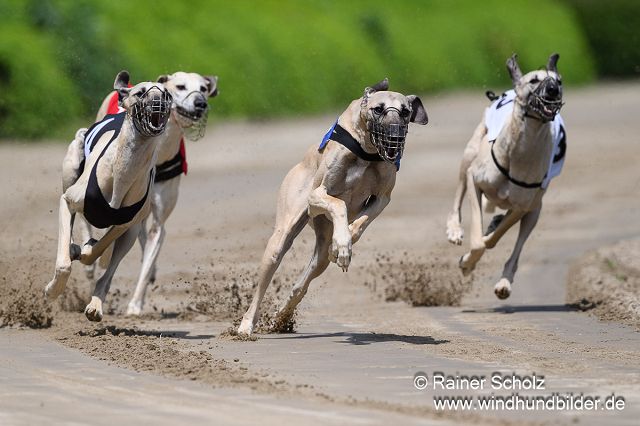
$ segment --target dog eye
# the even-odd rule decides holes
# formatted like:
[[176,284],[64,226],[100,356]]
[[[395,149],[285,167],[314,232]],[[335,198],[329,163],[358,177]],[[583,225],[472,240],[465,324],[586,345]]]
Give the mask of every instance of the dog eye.
[[562,80],[559,80],[558,78],[557,82],[560,87],[562,84]]
[[201,86],[200,89],[201,92],[206,92],[206,88],[205,86]]
[[136,97],[140,97],[146,92],[144,91],[140,91],[136,93],[135,94]]
[[176,85],[176,89],[179,90],[186,90],[186,86],[184,85]]
[[411,112],[409,109],[405,108],[404,107],[401,111],[400,115],[405,118],[409,116]]
[[384,106],[380,105],[378,106],[377,106],[373,109],[376,114],[382,114],[384,111]]
[[539,79],[535,77],[529,81],[531,82],[529,83],[534,84],[539,83]]

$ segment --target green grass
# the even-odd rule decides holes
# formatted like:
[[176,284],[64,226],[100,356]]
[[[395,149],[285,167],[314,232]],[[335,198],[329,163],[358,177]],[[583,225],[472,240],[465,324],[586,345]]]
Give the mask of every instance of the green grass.
[[[213,115],[222,116],[268,117],[316,113],[338,108],[361,94],[364,87],[389,76],[392,89],[410,94],[457,88],[505,88],[509,83],[504,64],[510,54],[518,51],[523,69],[543,66],[551,52],[561,53],[560,69],[569,85],[592,81],[596,70],[585,38],[570,6],[552,1],[459,1],[303,0],[226,1],[212,0],[191,0],[187,2],[140,0],[134,2],[73,0],[0,1],[0,137],[49,137],[80,116],[89,123],[103,96],[110,91],[116,73],[127,68],[135,81],[156,79],[158,75],[183,70],[219,75],[220,96],[213,102]],[[27,95],[30,107],[14,105]],[[45,93],[49,100],[41,104],[34,95]],[[24,88],[24,80],[30,80],[30,88]]]

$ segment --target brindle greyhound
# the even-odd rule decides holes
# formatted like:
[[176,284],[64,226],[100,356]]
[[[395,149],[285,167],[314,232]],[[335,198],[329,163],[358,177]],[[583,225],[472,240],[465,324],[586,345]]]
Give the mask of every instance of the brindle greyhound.
[[315,250],[310,262],[294,286],[286,302],[277,313],[274,328],[279,329],[286,326],[313,279],[318,277],[333,261],[346,272],[350,263],[352,247],[360,238],[364,231],[388,204],[395,182],[397,169],[404,145],[408,123],[426,124],[428,119],[421,100],[415,95],[406,96],[389,90],[387,79],[370,88],[366,88],[362,97],[353,101],[326,136],[320,148],[313,146],[307,152],[303,160],[291,169],[282,183],[278,197],[275,230],[269,241],[260,266],[257,288],[251,304],[244,316],[238,330],[240,334],[250,335],[257,320],[259,305],[270,282],[284,255],[296,237],[308,223],[313,229],[316,237]]
[[[114,249],[108,267],[96,284],[91,301],[85,309],[85,314],[90,321],[100,321],[103,315],[102,306],[108,292],[112,278],[121,260],[130,249],[139,233],[141,220],[148,215],[150,203],[148,195],[153,182],[153,168],[155,164],[158,138],[163,137],[171,106],[171,96],[161,83],[144,82],[128,88],[129,74],[122,70],[115,79],[114,88],[118,93],[124,112],[106,117],[86,131],[80,130],[70,145],[63,164],[63,194],[60,199],[59,216],[59,237],[55,272],[54,277],[45,289],[45,294],[53,299],[64,291],[71,269],[71,260],[77,260],[86,265],[91,264],[113,243]],[[71,241],[73,223],[76,213],[80,213],[96,228],[110,228],[99,241],[90,240],[81,248]]]
[[[492,108],[501,108],[504,104],[511,103],[512,112],[495,139],[489,137],[485,117],[477,127],[465,149],[460,169],[458,186],[452,211],[447,220],[447,236],[451,243],[461,245],[463,237],[460,208],[465,193],[468,188],[471,208],[470,251],[460,259],[460,268],[465,275],[471,273],[486,250],[494,247],[503,235],[520,220],[520,229],[514,249],[504,268],[502,276],[494,288],[495,294],[502,299],[509,297],[522,247],[537,223],[542,206],[542,202],[558,153],[554,157],[555,142],[565,135],[558,113],[562,105],[562,86],[561,77],[557,70],[558,54],[552,54],[545,69],[533,71],[523,75],[514,54],[507,62],[507,67],[512,79],[515,92],[508,101],[507,93]],[[487,232],[483,236],[482,199],[483,194],[490,206],[496,206],[507,211],[505,215],[495,216]],[[563,147],[560,158],[564,158]]]

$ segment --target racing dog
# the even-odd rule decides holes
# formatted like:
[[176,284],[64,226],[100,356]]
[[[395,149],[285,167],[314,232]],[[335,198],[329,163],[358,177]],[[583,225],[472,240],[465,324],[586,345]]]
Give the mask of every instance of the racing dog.
[[238,329],[239,334],[250,335],[258,318],[260,302],[279,264],[295,238],[307,223],[314,229],[316,239],[314,253],[308,265],[293,287],[288,299],[277,313],[273,327],[277,330],[285,329],[293,316],[296,307],[305,294],[311,281],[322,273],[332,261],[346,272],[351,259],[352,247],[360,238],[365,230],[389,203],[404,146],[409,123],[427,124],[428,117],[421,101],[417,96],[388,91],[388,80],[386,79],[371,87],[367,87],[362,97],[353,101],[325,136],[319,148],[315,145],[308,150],[303,160],[291,169],[282,183],[278,197],[275,230],[270,238],[260,265],[257,288],[250,306],[244,316]]
[[[542,199],[552,178],[561,173],[566,150],[566,136],[562,119],[558,114],[563,104],[562,80],[557,68],[558,54],[550,55],[546,69],[533,71],[523,75],[515,54],[506,62],[514,88],[498,98],[490,92],[486,93],[494,102],[486,111],[464,151],[453,209],[447,220],[447,237],[451,243],[461,245],[463,237],[460,208],[465,194],[468,188],[471,208],[470,239],[470,251],[461,258],[459,266],[465,275],[472,272],[486,249],[493,248],[500,239],[515,223],[520,222],[518,238],[513,251],[505,265],[501,278],[494,287],[495,295],[502,300],[509,296],[523,246],[537,223],[542,207]],[[496,215],[483,236],[482,196],[486,197],[489,206],[507,210],[505,215]]]
[[[148,215],[150,203],[149,194],[152,187],[158,140],[163,136],[171,109],[172,98],[162,83],[144,82],[129,88],[129,73],[122,70],[115,79],[114,88],[118,93],[123,112],[107,116],[86,131],[80,130],[70,145],[63,163],[63,193],[60,199],[58,248],[54,277],[45,288],[45,295],[53,299],[63,292],[70,274],[72,259],[87,265],[93,263],[113,243],[113,253],[105,273],[98,279],[90,302],[85,309],[85,314],[90,321],[99,321],[103,318],[102,305],[108,292],[112,278],[120,262],[136,240],[142,219]],[[77,213],[81,213],[92,226],[108,230],[99,241],[91,239],[81,247],[71,242],[73,222]]]
[[[160,76],[157,81],[163,84],[172,96],[173,100],[172,110],[164,136],[158,140],[155,181],[150,193],[151,205],[151,223],[148,233],[145,222],[142,226],[138,237],[143,251],[143,257],[141,269],[135,290],[127,308],[127,315],[141,315],[147,286],[155,281],[157,259],[166,234],[165,224],[177,203],[181,173],[187,174],[187,166],[184,142],[184,137],[192,141],[198,140],[204,136],[209,108],[207,98],[214,97],[218,94],[217,76],[205,76],[195,73],[177,72],[173,74]],[[117,108],[117,93],[113,92],[105,98],[97,115],[98,121],[107,114]],[[107,257],[106,253],[102,260]]]

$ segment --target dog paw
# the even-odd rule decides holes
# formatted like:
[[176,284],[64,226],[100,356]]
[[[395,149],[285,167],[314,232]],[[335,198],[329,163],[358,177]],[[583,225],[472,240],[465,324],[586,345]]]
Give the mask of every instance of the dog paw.
[[102,302],[97,296],[92,296],[91,301],[86,307],[84,313],[88,320],[95,322],[100,322],[103,317],[102,306]]
[[464,233],[463,229],[459,226],[451,226],[447,228],[447,238],[450,243],[457,245],[461,245],[463,241]]
[[56,298],[64,292],[71,270],[70,265],[65,267],[57,267],[56,269],[54,278],[47,284],[44,290],[44,294],[47,299],[52,300]]
[[294,332],[295,324],[294,315],[294,311],[288,311],[279,310],[274,317],[271,324],[270,329],[271,332],[280,333],[290,333]]
[[140,316],[142,312],[142,305],[139,303],[130,302],[127,307],[126,314],[128,316]]
[[251,336],[253,329],[253,323],[251,320],[247,319],[243,319],[237,330],[237,334],[241,336]]
[[510,283],[507,279],[503,278],[497,282],[494,288],[494,292],[497,297],[502,300],[506,299],[510,296],[511,292],[511,285]]
[[463,275],[463,276],[467,277],[468,276],[472,273],[475,268],[475,264],[472,264],[466,260],[468,257],[468,255],[464,255],[460,258],[459,263],[459,267]]
[[47,299],[52,300],[56,299],[64,290],[64,285],[60,285],[59,281],[57,280],[52,280],[51,282],[47,284],[44,290],[44,294]]
[[350,263],[352,252],[352,246],[351,241],[340,243],[335,238],[330,249],[329,257],[330,261],[334,262],[345,272],[347,271]]
[[461,245],[463,240],[464,232],[460,222],[459,215],[455,212],[450,214],[447,220],[446,232],[448,241],[453,244],[457,245]]

